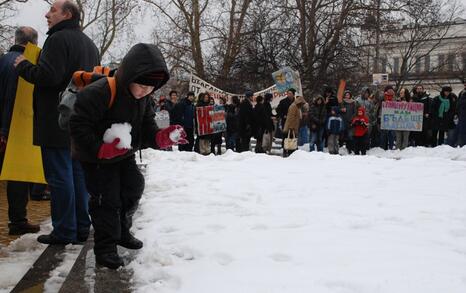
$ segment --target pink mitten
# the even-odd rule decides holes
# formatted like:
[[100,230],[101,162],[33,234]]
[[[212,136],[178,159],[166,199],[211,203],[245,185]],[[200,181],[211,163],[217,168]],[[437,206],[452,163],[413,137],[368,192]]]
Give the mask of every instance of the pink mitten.
[[178,125],[170,125],[170,126],[157,132],[156,135],[156,144],[162,149],[166,149],[176,144],[185,144],[189,143],[186,138],[186,133],[182,126]]

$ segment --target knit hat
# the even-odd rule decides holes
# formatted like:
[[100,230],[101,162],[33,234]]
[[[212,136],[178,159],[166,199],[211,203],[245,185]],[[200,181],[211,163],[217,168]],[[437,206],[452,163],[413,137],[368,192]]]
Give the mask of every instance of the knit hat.
[[246,99],[247,98],[249,98],[253,97],[253,92],[249,90],[245,92]]
[[149,86],[153,86],[157,89],[161,87],[162,82],[166,79],[165,73],[161,72],[150,72],[152,73],[147,73],[142,75],[135,78],[133,82],[139,84]]

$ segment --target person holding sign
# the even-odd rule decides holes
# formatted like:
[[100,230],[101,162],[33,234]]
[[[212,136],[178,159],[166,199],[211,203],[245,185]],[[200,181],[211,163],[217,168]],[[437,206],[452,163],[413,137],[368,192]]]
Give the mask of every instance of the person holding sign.
[[[395,130],[396,142],[396,149],[402,150],[408,147],[409,143],[410,131],[403,131],[397,130],[396,132]],[[398,96],[397,101],[406,103],[411,102],[411,97],[408,89],[404,88],[402,88],[399,93],[399,98]]]
[[[9,52],[0,58],[0,147],[0,169],[2,168],[10,127],[17,89],[18,81],[18,75],[13,66],[14,60],[23,53],[28,42],[36,45],[38,37],[37,31],[30,27],[19,27],[15,33],[15,45],[10,48]],[[27,206],[30,189],[32,189],[31,183],[27,182],[13,181],[7,181],[8,216],[9,220],[9,235],[20,235],[28,233],[38,233],[41,226],[30,223],[27,218]]]

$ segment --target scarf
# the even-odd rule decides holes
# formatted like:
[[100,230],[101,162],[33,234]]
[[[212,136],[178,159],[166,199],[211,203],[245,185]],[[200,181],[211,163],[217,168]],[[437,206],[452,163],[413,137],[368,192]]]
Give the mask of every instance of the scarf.
[[440,103],[438,116],[439,118],[443,118],[444,117],[444,113],[448,112],[450,108],[450,100],[447,98],[443,98],[440,94],[439,98],[441,103]]

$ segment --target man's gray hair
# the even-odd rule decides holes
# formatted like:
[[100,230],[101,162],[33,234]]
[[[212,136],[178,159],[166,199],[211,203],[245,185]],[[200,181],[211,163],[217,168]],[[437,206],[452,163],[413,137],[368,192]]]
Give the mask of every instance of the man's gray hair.
[[64,2],[62,6],[62,11],[65,12],[70,12],[72,21],[73,20],[80,20],[80,14],[81,12],[79,7],[74,1],[68,0]]
[[38,40],[38,34],[36,30],[30,27],[24,26],[20,26],[15,32],[15,44],[20,45],[24,45],[24,46],[29,42],[34,43],[32,44],[37,44]]

